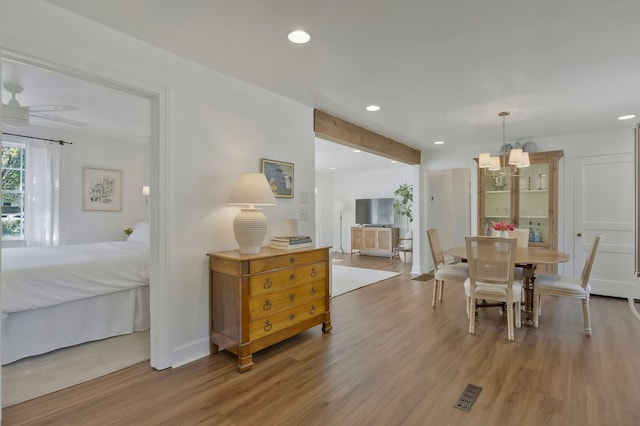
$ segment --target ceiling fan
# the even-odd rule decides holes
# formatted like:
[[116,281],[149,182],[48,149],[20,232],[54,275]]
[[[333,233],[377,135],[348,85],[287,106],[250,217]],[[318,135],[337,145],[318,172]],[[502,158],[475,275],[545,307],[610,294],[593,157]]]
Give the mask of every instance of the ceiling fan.
[[3,123],[12,126],[25,126],[29,124],[31,117],[54,121],[80,127],[86,127],[86,123],[55,116],[48,114],[45,112],[66,111],[80,111],[78,107],[71,105],[45,105],[21,106],[15,96],[25,89],[17,84],[6,82],[2,85],[7,91],[11,93],[12,97],[5,105],[3,102],[2,119]]

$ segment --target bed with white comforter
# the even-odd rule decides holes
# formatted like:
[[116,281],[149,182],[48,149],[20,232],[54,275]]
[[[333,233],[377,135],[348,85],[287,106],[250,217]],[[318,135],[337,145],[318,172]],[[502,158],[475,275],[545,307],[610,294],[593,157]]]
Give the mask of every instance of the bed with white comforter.
[[119,241],[52,247],[30,247],[2,249],[1,319],[2,323],[2,365],[7,364],[22,358],[85,342],[149,329],[149,270],[148,265],[149,245],[130,242]]

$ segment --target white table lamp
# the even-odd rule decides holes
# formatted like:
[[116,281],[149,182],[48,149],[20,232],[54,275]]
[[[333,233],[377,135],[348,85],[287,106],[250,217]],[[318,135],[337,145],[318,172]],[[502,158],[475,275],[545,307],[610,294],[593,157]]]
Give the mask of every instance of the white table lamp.
[[247,207],[241,207],[241,211],[235,218],[233,222],[234,235],[239,247],[239,252],[243,254],[254,254],[259,253],[262,243],[267,233],[267,219],[262,212],[262,209],[254,206],[271,206],[276,205],[276,200],[270,186],[267,181],[266,176],[262,173],[243,173],[238,178],[227,200],[227,204],[249,206]]

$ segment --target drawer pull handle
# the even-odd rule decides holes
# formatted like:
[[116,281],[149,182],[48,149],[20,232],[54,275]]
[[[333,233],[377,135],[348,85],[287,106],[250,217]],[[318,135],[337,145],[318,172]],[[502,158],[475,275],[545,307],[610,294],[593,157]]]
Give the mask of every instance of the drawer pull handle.
[[269,299],[267,299],[263,305],[263,310],[269,310],[272,306],[272,305]]
[[315,286],[312,286],[310,291],[310,295],[313,296],[315,295],[317,291],[316,290]]
[[312,304],[310,309],[309,312],[309,313],[313,315],[314,313],[315,315],[316,309],[316,308],[314,304]]
[[272,287],[272,283],[270,279],[268,277],[264,283],[264,288],[267,289],[271,288]]
[[293,321],[295,317],[295,314],[291,314],[289,317],[291,321]]
[[289,298],[292,302],[294,300],[295,296],[294,294],[290,294]]
[[315,268],[312,268],[311,272],[310,276],[311,274],[311,277],[315,277],[317,276],[317,272]]
[[292,264],[295,263],[295,257],[291,257],[290,259],[290,263]]
[[273,326],[270,321],[271,320],[267,320],[265,323],[264,328],[263,326],[264,331],[268,331],[267,332],[271,330]]
[[292,281],[295,280],[295,274],[291,274],[289,278],[291,282]]

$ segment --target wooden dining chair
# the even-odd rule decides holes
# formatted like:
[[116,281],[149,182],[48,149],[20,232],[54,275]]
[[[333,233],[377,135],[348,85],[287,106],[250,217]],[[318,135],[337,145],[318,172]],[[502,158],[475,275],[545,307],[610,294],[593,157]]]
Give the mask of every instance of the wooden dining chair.
[[462,263],[446,264],[443,250],[440,241],[437,229],[428,229],[427,233],[434,266],[434,281],[432,307],[436,307],[436,300],[443,301],[443,295],[444,283],[452,281],[462,284],[469,277],[467,265]]
[[477,300],[490,300],[504,303],[507,315],[508,341],[514,341],[514,309],[515,311],[515,324],[517,328],[521,328],[521,312],[520,312],[522,285],[520,281],[514,281],[514,272],[517,238],[506,238],[479,236],[472,237],[465,237],[469,273],[469,277],[464,283],[465,293],[467,297],[467,309],[469,320],[469,334],[475,334],[475,324],[476,318],[475,311]]
[[[517,238],[517,247],[528,247],[529,237],[529,229],[525,228],[516,228],[512,231],[508,231],[509,238]],[[514,272],[514,279],[517,281],[523,281],[524,272],[522,265],[516,265]],[[522,298],[521,302],[525,302],[524,301],[525,292],[522,292]]]
[[529,237],[529,230],[525,228],[516,228],[512,231],[508,231],[508,234],[510,238],[516,238],[517,240],[517,247],[528,247]]
[[565,297],[578,299],[582,300],[584,326],[584,333],[589,336],[592,334],[591,326],[589,300],[591,288],[589,281],[592,268],[595,258],[602,236],[598,235],[594,239],[588,256],[585,262],[580,279],[570,276],[540,274],[536,277],[534,289],[534,304],[533,309],[534,313],[533,324],[534,328],[538,327],[540,312],[540,299],[542,294],[560,297]]

